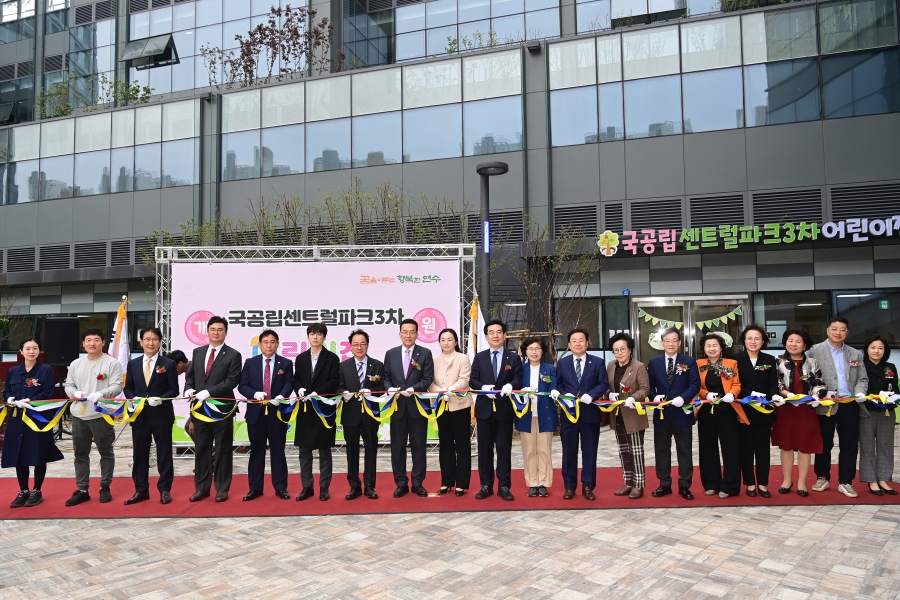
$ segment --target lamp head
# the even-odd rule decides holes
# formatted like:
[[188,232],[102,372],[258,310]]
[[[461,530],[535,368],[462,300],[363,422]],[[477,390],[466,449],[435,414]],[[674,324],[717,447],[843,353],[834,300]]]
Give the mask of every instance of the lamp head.
[[508,172],[509,168],[508,163],[497,161],[481,163],[476,166],[476,171],[479,175],[486,176],[491,176],[502,175]]

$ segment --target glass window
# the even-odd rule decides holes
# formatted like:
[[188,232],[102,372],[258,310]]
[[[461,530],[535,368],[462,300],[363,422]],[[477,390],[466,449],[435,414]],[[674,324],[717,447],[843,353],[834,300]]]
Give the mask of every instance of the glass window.
[[687,74],[682,75],[684,123],[684,132],[688,133],[740,128],[744,126],[743,94],[741,67]]
[[199,136],[199,103],[193,99],[188,101],[175,102],[163,104],[163,128],[162,141],[168,141]]
[[425,31],[415,32],[396,36],[396,60],[400,61],[418,58],[425,56]]
[[463,23],[458,26],[459,46],[460,50],[469,50],[479,48],[484,48],[489,46],[492,33],[489,19],[475,22]]
[[599,37],[596,39],[597,45],[598,83],[606,83],[622,80],[622,72],[621,37],[617,35]]
[[[690,16],[722,12],[726,10],[723,6],[722,0],[686,0],[687,10],[687,14]],[[767,4],[770,2],[759,2],[760,5]],[[748,6],[752,7],[754,5],[748,3]]]
[[68,26],[68,11],[63,10],[46,13],[45,22],[45,34],[48,35],[65,31]]
[[40,200],[47,200],[73,197],[73,155],[42,159],[40,164],[41,172],[41,189]]
[[525,40],[525,35],[524,14],[518,14],[500,18],[493,18],[491,22],[492,30],[495,34],[495,39],[497,43],[504,44],[520,42]]
[[298,83],[262,89],[262,127],[268,127],[299,123],[304,121],[304,88],[302,83]]
[[522,124],[522,104],[521,95],[476,102],[468,102],[463,105],[464,113],[464,148],[466,156],[489,154],[522,150],[523,145]]
[[601,142],[624,140],[624,104],[622,83],[612,83],[598,86],[599,98],[599,117],[600,121],[599,138]]
[[[239,47],[239,44],[235,37],[240,36],[246,40],[251,29],[251,22],[250,18],[223,23],[222,28],[222,49],[235,49]],[[264,54],[261,60],[265,61]]]
[[222,95],[222,133],[228,133],[251,129],[258,129],[260,125],[260,90],[252,90],[243,92]]
[[41,125],[41,157],[49,157],[74,153],[75,119],[65,119],[56,121],[46,122]]
[[490,0],[458,0],[458,7],[459,22],[465,22],[489,18],[490,16]]
[[135,145],[145,144],[160,141],[162,128],[161,117],[161,107],[157,105],[135,109]]
[[353,104],[352,115],[361,115],[399,110],[401,106],[401,92],[402,76],[400,68],[396,68],[355,74],[351,76]]
[[582,33],[594,31],[611,29],[610,0],[600,0],[595,2],[581,3],[576,5],[577,33]]
[[171,65],[171,71],[172,79],[171,88],[173,92],[194,89],[194,60],[182,60],[179,64]]
[[404,101],[404,108],[415,108],[433,105],[461,102],[460,60],[456,59],[424,65],[418,65],[403,68]]
[[139,13],[130,15],[130,27],[129,32],[130,40],[140,39],[149,37],[150,33],[150,13],[148,12]]
[[653,14],[678,10],[685,10],[685,0],[648,0],[648,13]]
[[458,39],[457,29],[455,25],[452,26],[426,30],[426,52],[428,56],[433,56],[450,53],[452,41]]
[[682,72],[687,72],[734,66],[739,66],[741,62],[741,41],[739,16],[721,19],[709,20],[692,23],[682,23],[681,28]]
[[105,149],[100,151],[83,153],[75,155],[75,178],[74,183],[76,196],[87,196],[110,193],[110,151]]
[[0,206],[7,202],[6,190],[7,186],[7,164],[0,164]]
[[306,85],[306,122],[346,117],[350,115],[350,104],[351,86],[350,77],[345,76],[309,81]]
[[425,29],[425,4],[415,4],[408,6],[400,6],[395,9],[396,31],[399,34]]
[[150,11],[150,35],[153,36],[169,33],[172,31],[172,7],[166,7]]
[[679,60],[679,42],[678,25],[640,31],[628,32],[623,35],[624,79],[632,79],[678,73],[680,69]]
[[134,145],[134,110],[125,110],[123,111],[116,111],[112,113],[112,142],[111,147],[116,148]]
[[596,84],[595,46],[594,39],[587,39],[549,45],[549,83],[552,90]]
[[776,293],[761,293],[753,295],[754,315],[754,322],[763,326],[769,335],[768,350],[784,349],[783,335],[787,328],[799,327],[808,331],[815,344],[825,340],[824,329],[831,312],[830,294],[826,292],[794,292],[783,290]]
[[166,142],[162,144],[162,175],[161,179],[163,188],[191,185],[199,183],[197,149],[199,142],[197,138]]
[[262,177],[266,177],[302,173],[304,169],[304,143],[297,143],[304,139],[304,125],[291,125],[264,129],[261,133],[262,138],[261,171]]
[[9,161],[19,161],[39,158],[40,143],[40,124],[18,127],[10,130],[9,144],[10,154]]
[[559,37],[560,33],[559,8],[546,10],[531,12],[525,14],[525,24],[526,38],[530,40]]
[[750,64],[816,55],[816,39],[815,6],[742,15],[743,54],[744,64]]
[[135,191],[143,190],[158,189],[160,186],[160,179],[161,145],[157,143],[155,144],[149,144],[135,147],[134,158],[135,156],[135,164],[134,187]]
[[462,113],[460,104],[403,111],[403,162],[410,162],[446,158],[459,157],[462,153]]
[[597,90],[594,86],[555,91],[551,92],[550,97],[551,121],[551,134],[552,146],[566,146],[597,142]]
[[525,0],[525,11],[527,12],[550,8],[559,8],[559,0]]
[[647,5],[647,0],[612,0],[612,6],[611,10],[613,19],[627,19],[630,17],[636,17],[647,14],[648,10]]
[[497,17],[524,12],[524,0],[491,0],[491,17]]
[[682,133],[681,89],[681,77],[676,75],[656,78],[625,82],[625,107],[626,135],[629,139],[670,135]]
[[377,166],[387,164],[396,164],[402,162],[402,132],[401,111],[353,118],[352,127],[352,159],[355,167]]
[[468,101],[518,94],[522,94],[521,73],[521,55],[519,49],[514,51],[491,54],[486,56],[465,58],[463,62],[465,82],[463,100]]
[[260,177],[260,130],[252,130],[236,133],[230,133],[222,136],[222,181],[228,181],[256,178]]
[[[222,8],[223,0],[197,0],[195,3],[196,19],[196,24],[198,27],[223,22],[223,17]],[[277,2],[272,2],[276,4]]]
[[39,200],[41,173],[39,167],[39,159],[8,164],[8,171],[7,204],[15,204],[35,201]]
[[183,31],[178,31],[172,34],[174,43],[179,56],[182,61],[188,57],[194,55],[195,49],[195,41],[194,29]]
[[351,119],[340,119],[309,124],[306,127],[306,172],[334,170],[351,167]]
[[134,147],[125,147],[112,150],[110,154],[110,170],[112,177],[110,184],[112,193],[131,192],[134,188],[133,184],[134,164]]
[[900,112],[900,50],[895,48],[888,50],[827,57],[822,60],[824,115],[826,119],[833,118],[896,112]]
[[797,60],[745,67],[745,96],[746,126],[758,126],[815,120],[820,118],[819,80],[817,64],[814,59]]
[[433,0],[425,4],[426,10],[426,26],[428,29],[457,24],[457,0]]
[[[273,5],[277,5],[278,3],[272,0],[251,0],[251,11],[252,15],[268,15]],[[297,6],[300,4],[292,5],[293,6]],[[288,4],[286,2],[282,5]]]
[[[900,336],[900,321],[894,318],[896,307],[900,305],[900,292],[893,290],[883,290],[871,289],[867,290],[842,290],[833,292],[835,314],[849,320],[849,335],[845,342],[863,350],[866,337],[875,334],[879,334],[891,342],[896,352],[896,344]],[[824,319],[817,324],[817,331],[824,331],[828,319]]]
[[152,69],[148,69],[149,75],[149,85],[155,94],[167,93],[171,92],[171,66],[166,66],[162,67],[157,67]]
[[[223,21],[229,21],[244,18],[249,18],[251,15],[251,4],[250,0],[228,0],[224,2],[223,9]],[[277,6],[279,2],[272,0],[272,4]]]
[[222,37],[222,24],[218,24],[200,28],[194,30],[195,42],[194,55],[201,55],[201,49],[205,46],[211,48],[216,47],[223,48]]
[[97,150],[104,150],[110,148],[111,126],[111,119],[109,114],[102,114],[76,118],[75,147],[75,152],[87,152]]
[[191,2],[189,3],[176,4],[174,7],[173,20],[173,31],[181,31],[195,28],[195,4]]
[[893,0],[845,0],[837,2],[819,4],[821,52],[826,54],[892,45],[897,43],[897,26]]

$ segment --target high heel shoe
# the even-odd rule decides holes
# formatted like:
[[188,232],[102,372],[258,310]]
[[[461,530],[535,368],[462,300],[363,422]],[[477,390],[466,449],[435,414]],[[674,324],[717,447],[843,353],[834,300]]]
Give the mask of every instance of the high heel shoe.
[[789,494],[791,491],[793,487],[793,483],[791,483],[791,484],[788,488],[781,487],[780,486],[778,490],[780,494]]
[[873,489],[872,487],[868,487],[869,491],[874,495],[879,496],[883,496],[883,492],[879,484],[878,489]]
[[888,494],[889,495],[898,495],[898,491],[891,488],[882,487],[880,483],[878,485],[880,490],[884,493]]
[[807,490],[802,489],[798,489],[797,492],[800,497],[804,497],[804,498],[809,496],[809,491]]
[[746,495],[750,497],[756,497],[757,495],[757,490],[755,489],[750,489],[748,486],[746,490]]
[[437,494],[442,495],[446,495],[449,491],[449,487],[443,486],[442,485],[437,492]]
[[465,490],[457,488],[455,491],[455,495],[456,497],[460,497],[464,495],[465,494]]
[[758,488],[758,492],[761,497],[766,499],[771,498],[771,494],[769,490],[764,490],[760,488]]

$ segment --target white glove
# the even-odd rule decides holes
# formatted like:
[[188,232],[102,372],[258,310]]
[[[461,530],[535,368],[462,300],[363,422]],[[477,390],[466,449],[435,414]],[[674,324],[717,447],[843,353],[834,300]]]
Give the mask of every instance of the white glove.
[[306,392],[305,388],[299,388],[296,392],[292,394],[295,398],[301,398],[305,397],[306,393]]
[[483,385],[481,388],[481,390],[486,391],[490,391],[494,390],[494,385]]
[[[192,388],[191,389],[187,389],[183,392],[182,396],[186,398],[189,398],[194,396],[196,392],[197,391]],[[81,392],[77,392],[75,393],[79,393]]]
[[887,391],[881,391],[877,394],[885,399],[889,399],[893,394],[891,392]]
[[772,396],[772,400],[776,406],[783,406],[786,402],[782,396],[776,394]]
[[288,399],[289,405],[293,407],[296,403],[298,398],[297,399],[297,394],[294,392],[292,392]]
[[280,404],[280,402],[278,398],[273,398],[269,400],[268,403],[276,406]]
[[523,391],[530,393],[536,392],[537,388],[533,386],[526,386],[528,387],[523,387],[522,390]]
[[814,400],[808,404],[810,406],[814,408],[819,406],[820,404],[819,400]]
[[501,388],[501,394],[504,395],[510,394],[512,391],[512,385],[508,383]]
[[856,400],[856,402],[861,403],[865,402],[866,400],[866,395],[861,393],[857,393],[855,396]]
[[210,397],[210,393],[206,390],[201,390],[203,391],[198,392],[195,394],[195,398],[200,401],[204,401]]
[[624,403],[626,407],[634,409],[635,407],[636,409],[634,398],[630,396],[626,398]]
[[580,397],[579,401],[586,404],[589,404],[593,402],[592,398],[588,394],[584,394]]
[[656,396],[655,396],[653,401],[659,403],[657,402],[661,402],[665,401],[665,396],[663,395],[658,395]]
[[285,398],[281,395],[277,395],[274,399],[274,400],[279,401],[285,400],[283,399]]
[[409,397],[415,393],[414,388],[410,387],[400,392],[402,396]]
[[25,408],[29,406],[29,404],[27,400],[15,400],[13,403],[14,406],[21,408]]
[[724,395],[721,399],[723,401],[728,403],[732,403],[736,400],[733,394],[729,392]]
[[832,398],[835,396],[835,392],[831,391],[830,391],[826,393],[826,398]]
[[398,387],[392,387],[387,390],[389,394],[395,394],[400,391],[400,388]]
[[160,397],[153,397],[147,399],[149,405],[155,407],[159,407],[162,403],[162,401],[158,398]]
[[559,391],[554,389],[555,390],[551,390],[550,395],[550,396],[553,400],[557,400],[560,396],[560,392]]
[[254,399],[259,401],[267,399],[266,398],[266,396],[264,392],[260,391],[255,393],[254,394]]
[[684,403],[684,400],[680,396],[675,398],[669,403],[676,407],[682,407]]
[[103,398],[103,394],[99,392],[95,392],[86,397],[89,402],[95,403],[99,400]]
[[896,394],[892,395],[886,399],[886,402],[890,404],[895,404],[899,399],[900,401],[900,395]]
[[84,395],[82,391],[80,391],[76,390],[73,394],[72,399],[78,401],[83,401],[84,399]]
[[303,400],[305,401],[309,400],[310,397],[314,396],[318,396],[317,392],[313,391],[311,392],[305,396],[304,396]]
[[619,393],[613,392],[611,392],[607,395],[609,396],[609,400],[614,402],[619,400]]
[[766,394],[760,392],[754,391],[752,391],[750,395],[756,397],[766,398],[767,397]]
[[718,394],[714,392],[708,392],[706,399],[708,401],[712,401],[717,399],[718,398]]
[[350,401],[353,397],[353,392],[352,392],[348,390],[348,391],[343,392],[342,396],[345,401]]
[[366,388],[362,388],[359,392],[359,394],[371,394],[371,390],[370,390]]
[[10,404],[14,402],[15,398],[16,397],[11,396],[7,398],[7,403]]

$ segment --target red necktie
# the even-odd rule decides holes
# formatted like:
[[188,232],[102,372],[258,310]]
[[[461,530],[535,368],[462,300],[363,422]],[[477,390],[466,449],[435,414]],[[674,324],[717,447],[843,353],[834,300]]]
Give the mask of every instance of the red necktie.
[[215,348],[211,348],[209,357],[207,363],[205,372],[205,376],[208,377],[211,370],[214,362],[216,349]]
[[271,359],[266,358],[266,365],[264,371],[263,390],[267,398],[271,398],[271,374],[269,366]]

